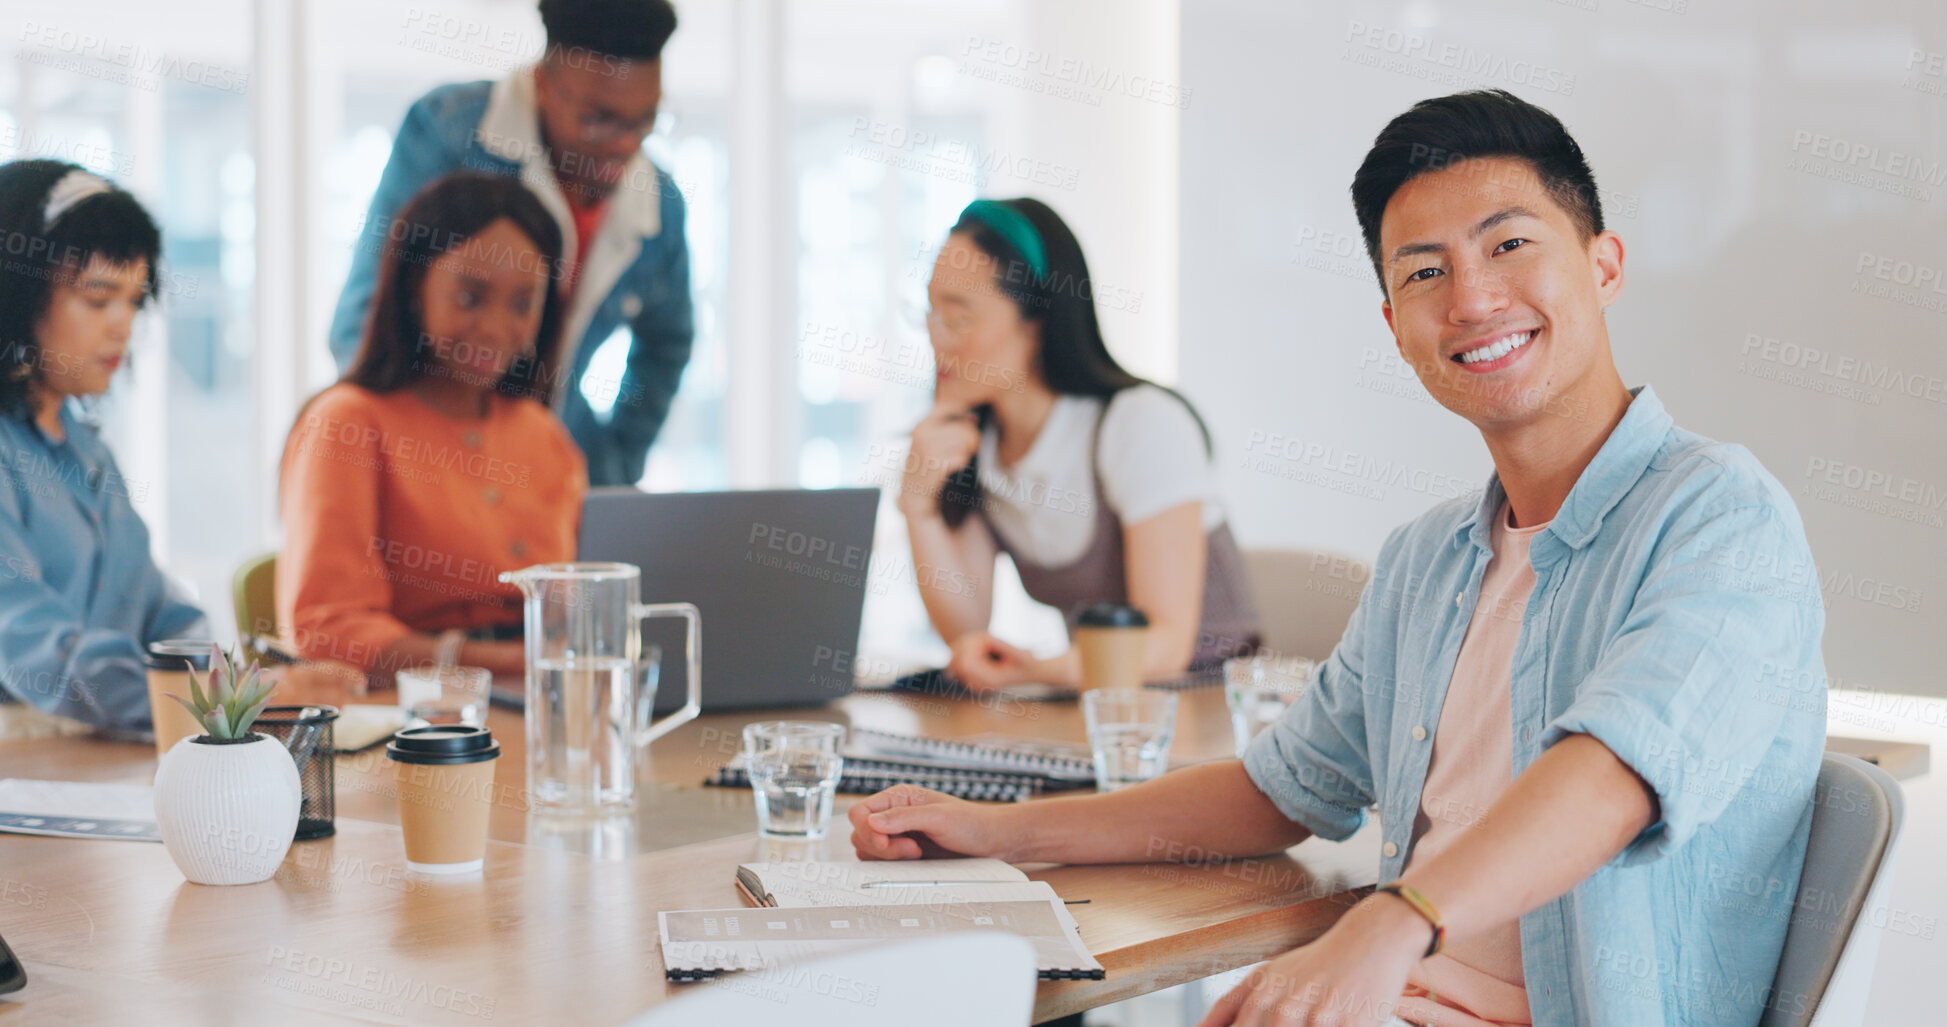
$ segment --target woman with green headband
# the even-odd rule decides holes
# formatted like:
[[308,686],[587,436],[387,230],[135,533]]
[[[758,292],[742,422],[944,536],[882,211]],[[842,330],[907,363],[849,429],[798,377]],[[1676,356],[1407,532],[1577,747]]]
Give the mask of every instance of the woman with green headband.
[[1109,355],[1097,321],[1092,281],[1076,237],[1053,211],[1038,200],[977,200],[964,210],[940,252],[929,284],[928,329],[938,368],[935,406],[916,428],[898,503],[908,522],[916,565],[934,568],[921,592],[932,623],[953,650],[947,674],[977,692],[1029,681],[1071,686],[1081,679],[1076,649],[1042,659],[990,633],[993,568],[1000,552],[1010,555],[1030,596],[1065,612],[1071,631],[1081,610],[1101,601],[1131,604],[1148,617],[1144,676],[1165,679],[1255,648],[1259,636],[1241,558],[1221,511],[1206,428],[1182,396],[1130,374]]

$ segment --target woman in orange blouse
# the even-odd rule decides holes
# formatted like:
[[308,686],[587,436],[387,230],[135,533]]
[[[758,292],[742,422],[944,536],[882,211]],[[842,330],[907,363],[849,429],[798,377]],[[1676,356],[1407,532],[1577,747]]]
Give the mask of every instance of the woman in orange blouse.
[[520,593],[496,580],[501,571],[573,558],[586,474],[582,454],[544,402],[559,333],[562,239],[557,225],[539,201],[514,179],[457,173],[426,186],[389,225],[379,284],[360,350],[345,378],[313,399],[297,418],[283,457],[280,496],[287,532],[277,571],[277,612],[288,639],[304,657],[359,665],[379,684],[403,667],[451,662],[515,674],[523,669]]

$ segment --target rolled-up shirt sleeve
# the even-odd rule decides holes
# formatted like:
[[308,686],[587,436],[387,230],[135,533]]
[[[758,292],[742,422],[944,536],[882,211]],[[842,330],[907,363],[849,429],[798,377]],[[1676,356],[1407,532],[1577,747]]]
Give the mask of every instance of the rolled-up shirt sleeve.
[[1364,649],[1365,623],[1380,575],[1374,575],[1332,655],[1315,670],[1305,690],[1280,719],[1258,734],[1243,754],[1244,767],[1255,785],[1289,818],[1318,836],[1337,841],[1350,836],[1363,825],[1376,794],[1366,719],[1367,670]]
[[1675,520],[1663,536],[1619,630],[1567,709],[1547,728],[1543,748],[1576,733],[1594,736],[1651,787],[1659,807],[1657,818],[1617,856],[1618,866],[1646,862],[1672,852],[1736,801],[1801,801],[1809,795],[1817,769],[1811,766],[1802,781],[1752,780],[1794,710],[1789,698],[1790,680],[1811,673],[1823,688],[1824,675],[1818,644],[1824,621],[1816,574],[1802,534],[1773,506],[1755,505]]

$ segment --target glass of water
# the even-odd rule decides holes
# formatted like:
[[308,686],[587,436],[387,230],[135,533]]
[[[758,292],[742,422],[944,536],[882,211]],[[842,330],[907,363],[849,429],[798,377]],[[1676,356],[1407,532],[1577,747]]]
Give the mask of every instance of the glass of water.
[[845,735],[845,726],[835,723],[775,721],[753,723],[744,728],[744,751],[756,805],[760,834],[769,838],[816,839],[825,837],[831,815],[834,795],[844,765],[840,751]]
[[1252,656],[1234,658],[1224,663],[1226,698],[1230,714],[1236,751],[1240,759],[1256,734],[1283,715],[1290,705],[1305,693],[1316,662],[1306,657],[1284,656],[1274,653],[1260,653]]
[[1095,766],[1098,791],[1107,792],[1159,776],[1167,767],[1167,754],[1173,738],[1178,696],[1173,692],[1147,689],[1099,689],[1086,692],[1082,698],[1086,728]]
[[492,674],[486,668],[460,666],[428,667],[400,670],[395,677],[400,705],[406,712],[408,727],[435,725],[482,727],[486,725]]

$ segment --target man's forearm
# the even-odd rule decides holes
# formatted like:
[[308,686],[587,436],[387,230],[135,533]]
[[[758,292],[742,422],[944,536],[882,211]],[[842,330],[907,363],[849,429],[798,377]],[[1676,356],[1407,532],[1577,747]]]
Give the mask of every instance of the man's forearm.
[[1103,795],[1080,796],[1029,802],[1017,807],[1022,843],[1009,858],[1017,862],[1102,863],[1156,861],[1190,846],[1209,856],[1253,856],[1280,851],[1304,840],[1310,833],[1286,817],[1252,782],[1239,759],[1184,768],[1147,783]]
[[1588,735],[1571,735],[1542,754],[1489,809],[1482,826],[1468,831],[1437,857],[1413,865],[1401,880],[1424,894],[1440,911],[1450,938],[1465,937],[1510,921],[1566,892],[1601,868],[1652,822],[1656,806],[1647,785],[1602,743]]

